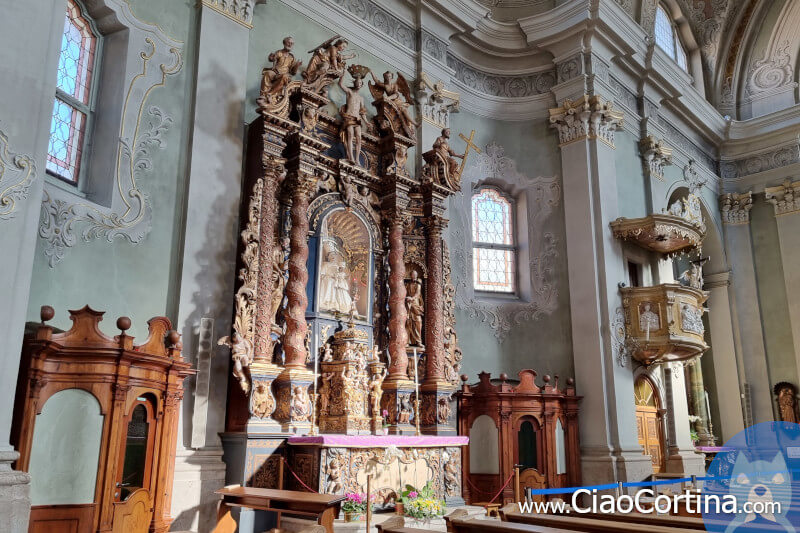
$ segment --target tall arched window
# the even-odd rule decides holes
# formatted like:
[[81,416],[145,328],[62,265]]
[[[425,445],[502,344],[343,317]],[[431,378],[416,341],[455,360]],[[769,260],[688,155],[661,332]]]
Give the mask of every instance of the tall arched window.
[[657,9],[655,21],[655,43],[680,66],[683,70],[688,71],[687,55],[678,35],[677,29],[672,19],[665,8],[660,4]]
[[57,84],[52,117],[46,169],[50,173],[74,185],[78,182],[81,161],[94,109],[94,82],[100,38],[91,20],[75,0],[68,0],[57,73]]
[[475,290],[502,293],[515,293],[515,270],[516,252],[513,225],[513,202],[494,188],[485,187],[475,192],[472,198],[472,237],[473,259],[473,285]]

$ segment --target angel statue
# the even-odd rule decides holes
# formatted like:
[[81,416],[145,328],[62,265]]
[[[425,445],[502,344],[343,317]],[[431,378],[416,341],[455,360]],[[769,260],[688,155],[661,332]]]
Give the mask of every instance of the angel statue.
[[383,77],[383,81],[379,81],[373,72],[369,71],[373,81],[368,84],[371,93],[377,102],[386,102],[396,109],[400,116],[405,134],[413,133],[413,127],[419,126],[409,112],[409,108],[413,102],[410,89],[406,80],[402,74],[398,72],[396,81],[394,75],[389,71],[384,72]]
[[261,96],[279,94],[298,71],[303,61],[296,60],[291,51],[294,45],[294,40],[290,35],[283,39],[283,49],[278,50],[269,54],[268,58],[273,64],[271,68],[264,68],[262,71]]
[[304,81],[316,92],[321,93],[329,85],[343,76],[346,65],[346,60],[355,58],[357,54],[343,54],[349,44],[348,41],[337,34],[308,52],[313,54],[306,69],[302,74]]
[[366,111],[363,97],[358,93],[363,84],[363,73],[352,67],[349,70],[353,78],[353,85],[349,88],[344,85],[342,76],[338,81],[338,85],[344,92],[346,96],[346,104],[339,109],[342,117],[342,123],[340,131],[341,140],[345,146],[348,159],[358,166],[362,143],[362,123],[366,118]]
[[218,344],[228,346],[231,350],[231,357],[233,361],[233,368],[232,373],[238,380],[242,389],[246,394],[249,390],[249,384],[244,369],[252,363],[254,354],[253,345],[249,340],[241,336],[238,332],[234,331],[230,337],[226,336],[219,339]]

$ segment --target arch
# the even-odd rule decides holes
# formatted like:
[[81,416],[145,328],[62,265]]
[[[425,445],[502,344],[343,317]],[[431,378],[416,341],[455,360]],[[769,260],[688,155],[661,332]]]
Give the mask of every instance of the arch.
[[45,403],[40,413],[36,415],[28,470],[31,475],[30,497],[32,505],[88,504],[94,502],[104,418],[96,397],[85,389],[69,388],[54,393]]
[[516,447],[516,464],[520,464],[523,470],[531,468],[541,472],[544,465],[541,459],[542,449],[542,437],[541,426],[534,416],[523,416],[516,422],[516,434],[517,438]]
[[554,441],[555,439],[556,463],[556,475],[564,474],[567,472],[566,459],[566,433],[564,428],[565,424],[562,420],[562,417],[557,417],[554,429],[555,433]]
[[469,443],[470,471],[471,474],[499,474],[500,470],[499,445],[499,431],[493,419],[488,415],[483,414],[475,418],[469,430],[470,444]]
[[654,382],[648,374],[642,373],[634,383],[634,401],[636,414],[637,436],[643,455],[650,455],[654,472],[659,472],[663,470],[665,465],[665,446],[663,418],[664,411],[661,397]]

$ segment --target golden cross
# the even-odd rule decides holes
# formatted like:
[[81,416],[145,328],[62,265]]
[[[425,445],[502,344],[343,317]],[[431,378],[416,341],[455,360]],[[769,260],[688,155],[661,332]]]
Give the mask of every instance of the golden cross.
[[480,155],[481,151],[479,147],[473,143],[473,139],[475,134],[475,130],[472,130],[468,139],[463,133],[459,133],[459,137],[467,144],[462,162],[457,173],[461,175],[465,165],[470,149],[472,148]]

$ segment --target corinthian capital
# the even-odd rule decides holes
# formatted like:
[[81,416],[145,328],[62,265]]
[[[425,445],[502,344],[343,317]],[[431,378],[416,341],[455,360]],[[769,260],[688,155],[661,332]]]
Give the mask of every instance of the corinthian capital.
[[202,0],[202,4],[214,10],[236,22],[240,23],[248,28],[252,28],[253,10],[256,0]]
[[664,166],[672,164],[671,158],[673,150],[661,141],[650,135],[640,141],[640,151],[645,163],[645,168],[648,175],[663,180]]
[[720,196],[720,206],[723,223],[730,225],[740,225],[749,223],[749,213],[753,203],[752,196],[752,191],[744,193],[728,193]]
[[787,178],[782,185],[765,188],[765,194],[767,201],[773,204],[776,216],[786,214],[800,212],[800,181],[794,182]]
[[613,103],[599,96],[589,96],[585,95],[575,101],[566,99],[561,107],[549,110],[551,127],[556,128],[559,134],[560,146],[583,139],[597,139],[614,148],[614,132],[622,128],[624,113],[613,109]]

